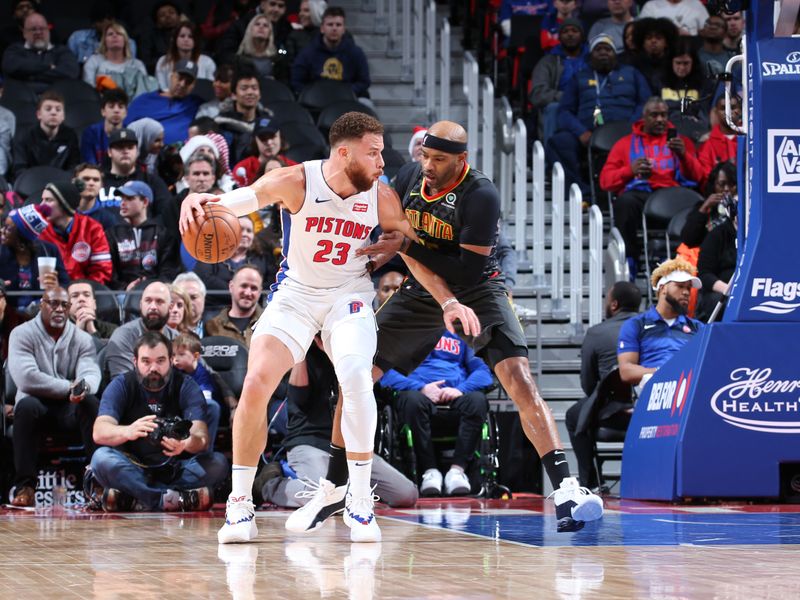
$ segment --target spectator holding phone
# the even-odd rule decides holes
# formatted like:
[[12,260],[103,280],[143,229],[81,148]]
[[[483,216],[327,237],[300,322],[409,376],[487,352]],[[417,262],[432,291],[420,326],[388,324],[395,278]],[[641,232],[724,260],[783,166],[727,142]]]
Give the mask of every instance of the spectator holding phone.
[[39,450],[44,432],[79,430],[87,458],[91,459],[95,446],[92,435],[93,424],[98,412],[99,401],[94,395],[100,386],[101,374],[96,359],[95,345],[90,335],[76,327],[69,319],[70,300],[66,290],[60,286],[44,291],[39,316],[17,327],[10,334],[9,355],[15,357],[8,364],[9,373],[17,388],[13,416],[13,440],[16,477],[12,506],[29,507],[34,505]]
[[632,276],[635,275],[636,262],[641,250],[637,235],[645,203],[650,194],[656,189],[675,186],[696,187],[704,178],[704,169],[698,158],[694,143],[688,138],[679,134],[668,119],[668,106],[662,98],[654,96],[645,103],[642,120],[634,123],[632,132],[615,143],[600,174],[600,187],[615,194],[614,207],[615,224],[624,239]]

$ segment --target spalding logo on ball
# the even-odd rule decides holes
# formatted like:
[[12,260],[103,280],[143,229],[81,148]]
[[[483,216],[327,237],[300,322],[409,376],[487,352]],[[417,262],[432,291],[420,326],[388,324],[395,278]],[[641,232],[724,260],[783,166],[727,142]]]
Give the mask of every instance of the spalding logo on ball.
[[203,206],[205,213],[202,217],[196,217],[182,237],[183,243],[190,255],[200,262],[212,264],[222,262],[233,256],[239,244],[241,233],[239,222],[235,214],[227,208],[215,203],[207,203]]

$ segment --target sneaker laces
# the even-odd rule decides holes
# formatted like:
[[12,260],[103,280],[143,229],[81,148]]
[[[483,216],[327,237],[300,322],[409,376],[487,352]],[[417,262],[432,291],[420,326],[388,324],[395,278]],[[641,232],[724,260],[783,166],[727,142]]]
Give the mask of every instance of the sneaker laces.
[[560,487],[549,494],[546,499],[552,498],[557,492],[562,491],[574,491],[577,493],[584,495],[593,495],[590,489],[582,486],[578,486],[569,490],[563,490]]
[[295,493],[295,497],[299,499],[311,498],[312,500],[318,495],[325,496],[327,493],[324,486],[320,483],[314,481],[306,477],[301,480],[306,487],[307,488]]
[[251,520],[254,516],[255,510],[254,504],[251,500],[247,500],[232,502],[229,499],[226,506],[226,523],[232,525]]
[[[348,509],[351,515],[366,518],[368,523],[374,516],[374,504],[381,498],[373,493],[367,495],[351,499]],[[374,491],[374,487],[370,492]],[[369,515],[373,515],[370,518]]]

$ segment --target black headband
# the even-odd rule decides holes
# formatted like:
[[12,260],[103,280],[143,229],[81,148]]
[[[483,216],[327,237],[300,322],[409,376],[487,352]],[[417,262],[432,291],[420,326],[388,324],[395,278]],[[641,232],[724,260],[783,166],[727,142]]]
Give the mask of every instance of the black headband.
[[429,148],[452,154],[459,154],[467,151],[467,145],[466,143],[449,140],[435,136],[429,133],[426,133],[423,139],[422,144],[423,147]]

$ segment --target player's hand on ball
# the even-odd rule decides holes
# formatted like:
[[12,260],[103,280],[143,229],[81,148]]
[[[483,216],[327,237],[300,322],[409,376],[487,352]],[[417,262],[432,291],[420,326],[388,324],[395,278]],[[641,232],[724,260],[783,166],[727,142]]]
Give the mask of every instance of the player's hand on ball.
[[196,218],[204,215],[203,205],[209,202],[216,202],[220,199],[218,195],[203,193],[190,193],[183,201],[181,205],[180,215],[178,224],[180,234],[183,235],[188,229],[190,225]]
[[454,334],[458,334],[455,330],[455,322],[457,321],[461,323],[464,335],[471,336],[476,336],[480,334],[481,328],[478,317],[472,309],[458,302],[454,302],[446,306],[443,313],[444,322],[447,330]]

